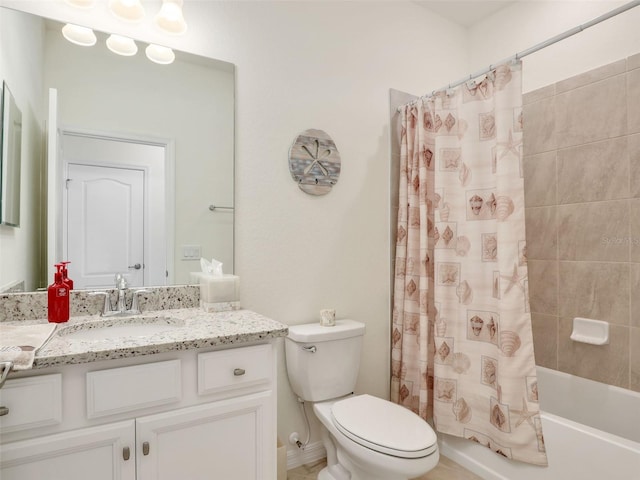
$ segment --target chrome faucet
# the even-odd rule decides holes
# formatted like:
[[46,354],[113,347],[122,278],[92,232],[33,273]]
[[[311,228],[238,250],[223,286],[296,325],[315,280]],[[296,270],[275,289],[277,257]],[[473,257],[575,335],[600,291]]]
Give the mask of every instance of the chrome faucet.
[[103,310],[101,316],[106,317],[117,316],[136,315],[141,313],[139,306],[139,301],[138,296],[142,293],[147,293],[150,291],[144,289],[134,290],[132,294],[131,307],[132,308],[128,309],[126,299],[128,287],[127,282],[123,275],[119,273],[115,277],[115,284],[117,291],[117,301],[116,308],[114,309],[111,302],[109,292],[93,292],[88,295],[95,296],[103,296],[104,298]]
[[118,273],[115,277],[115,281],[117,290],[117,302],[116,313],[121,314],[125,314],[127,310],[126,305],[126,298],[127,282],[122,274]]

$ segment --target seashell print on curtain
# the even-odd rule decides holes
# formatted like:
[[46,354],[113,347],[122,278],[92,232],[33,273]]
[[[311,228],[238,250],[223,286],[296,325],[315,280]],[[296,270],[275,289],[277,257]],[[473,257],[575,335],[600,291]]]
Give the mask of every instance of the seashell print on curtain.
[[404,106],[401,115],[401,163],[392,331],[392,400],[412,410],[433,423],[437,431],[473,440],[507,458],[539,465],[547,465],[541,426],[528,297],[524,210],[524,192],[521,168],[522,124],[521,63],[500,66],[475,85],[465,84],[451,91]]

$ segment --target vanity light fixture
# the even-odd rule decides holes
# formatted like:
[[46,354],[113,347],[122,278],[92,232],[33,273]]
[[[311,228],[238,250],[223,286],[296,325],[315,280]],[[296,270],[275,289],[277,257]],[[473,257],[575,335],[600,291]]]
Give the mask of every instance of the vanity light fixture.
[[96,36],[91,28],[84,27],[73,24],[66,24],[62,29],[62,33],[65,38],[72,43],[82,46],[92,46],[96,44],[97,40]]
[[139,22],[144,18],[145,12],[140,0],[109,0],[108,7],[111,12],[120,19],[129,22]]
[[136,54],[138,50],[138,48],[133,39],[115,34],[111,34],[106,41],[107,47],[114,53],[124,56],[132,56]]
[[183,0],[164,0],[161,8],[154,20],[158,27],[167,33],[175,35],[180,35],[185,33],[187,29],[187,26],[183,16],[182,8],[183,4]]
[[149,44],[145,50],[146,55],[148,59],[156,63],[164,65],[171,64],[175,59],[175,55],[172,49],[165,47],[153,44]]
[[64,2],[73,7],[81,8],[86,9],[90,8],[94,6],[95,0],[64,0],[66,1]]

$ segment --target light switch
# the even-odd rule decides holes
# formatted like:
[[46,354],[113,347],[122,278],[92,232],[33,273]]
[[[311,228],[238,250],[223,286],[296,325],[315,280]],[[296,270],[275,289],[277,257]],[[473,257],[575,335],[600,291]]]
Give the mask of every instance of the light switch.
[[196,260],[201,258],[201,245],[182,245],[182,253],[183,251],[182,258],[184,260]]

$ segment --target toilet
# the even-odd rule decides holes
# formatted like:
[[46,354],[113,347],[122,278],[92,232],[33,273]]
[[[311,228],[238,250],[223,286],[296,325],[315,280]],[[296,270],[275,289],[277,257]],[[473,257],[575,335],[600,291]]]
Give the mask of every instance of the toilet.
[[436,435],[430,426],[416,414],[401,406],[367,394],[353,395],[358,374],[362,341],[365,331],[364,323],[351,320],[337,320],[335,326],[329,327],[322,326],[317,323],[291,326],[285,342],[286,364],[291,387],[301,400],[313,403],[313,411],[322,425],[322,440],[327,453],[327,466],[318,475],[318,480],[406,480],[419,477],[434,468],[438,463],[439,455]]

